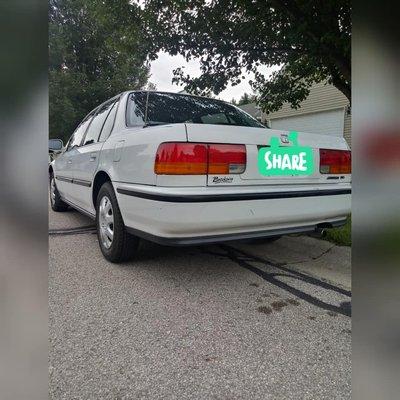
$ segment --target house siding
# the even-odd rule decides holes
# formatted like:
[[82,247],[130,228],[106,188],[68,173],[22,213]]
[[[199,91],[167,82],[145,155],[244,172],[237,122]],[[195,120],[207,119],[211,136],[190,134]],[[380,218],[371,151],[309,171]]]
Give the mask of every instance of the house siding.
[[351,114],[347,113],[346,111],[350,104],[346,96],[335,87],[332,85],[321,82],[313,85],[310,90],[310,94],[304,101],[300,103],[300,107],[296,109],[291,108],[290,104],[285,103],[280,110],[270,113],[262,113],[262,121],[274,120],[275,119],[307,114],[339,109],[344,109],[343,136],[351,147]]
[[331,85],[322,83],[318,83],[313,85],[310,90],[310,95],[300,104],[300,108],[296,109],[291,108],[290,104],[285,103],[280,110],[267,114],[263,113],[263,120],[292,116],[302,114],[317,112],[339,108],[343,108],[350,104],[348,100],[338,89]]
[[321,112],[302,114],[294,116],[279,118],[277,118],[270,120],[270,125],[272,129],[275,129],[288,131],[295,130],[300,132],[304,132],[328,135],[339,136],[343,137],[344,125],[344,115],[345,113],[343,108],[336,109]]
[[347,142],[350,147],[351,147],[351,114],[346,112],[345,111],[344,122],[344,133],[343,135]]

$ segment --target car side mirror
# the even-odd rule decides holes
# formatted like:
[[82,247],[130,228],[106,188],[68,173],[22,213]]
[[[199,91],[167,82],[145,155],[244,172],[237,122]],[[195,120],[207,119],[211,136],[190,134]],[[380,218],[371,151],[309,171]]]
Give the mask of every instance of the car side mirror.
[[60,139],[49,139],[49,151],[56,152],[58,152],[62,150],[64,146],[63,141]]

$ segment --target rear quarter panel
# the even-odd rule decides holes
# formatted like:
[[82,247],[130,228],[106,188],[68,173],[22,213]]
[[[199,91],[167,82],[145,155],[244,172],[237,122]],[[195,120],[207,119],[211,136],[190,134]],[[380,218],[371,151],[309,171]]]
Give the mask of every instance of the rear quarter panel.
[[112,181],[119,182],[132,183],[148,185],[156,185],[156,176],[154,172],[154,163],[157,150],[160,143],[171,141],[186,141],[186,130],[184,124],[174,124],[162,126],[148,127],[123,128],[111,135],[104,145],[102,151],[99,164],[99,170],[103,170],[109,174]]

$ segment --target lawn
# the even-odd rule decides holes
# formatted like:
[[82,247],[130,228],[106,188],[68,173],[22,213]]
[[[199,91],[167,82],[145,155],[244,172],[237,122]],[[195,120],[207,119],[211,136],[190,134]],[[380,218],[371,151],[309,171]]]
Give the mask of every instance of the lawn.
[[345,225],[339,228],[329,229],[326,230],[324,235],[323,237],[324,239],[342,246],[351,246],[351,217],[348,217],[347,221]]

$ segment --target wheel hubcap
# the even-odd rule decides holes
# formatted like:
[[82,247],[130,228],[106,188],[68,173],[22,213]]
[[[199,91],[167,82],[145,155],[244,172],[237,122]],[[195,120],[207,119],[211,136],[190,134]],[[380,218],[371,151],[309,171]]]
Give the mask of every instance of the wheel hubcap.
[[105,248],[109,249],[112,244],[114,233],[114,223],[113,210],[112,205],[110,200],[106,195],[100,200],[99,214],[99,218],[100,238],[102,243]]
[[51,202],[54,204],[56,197],[56,190],[54,176],[51,180],[50,188],[50,192]]

